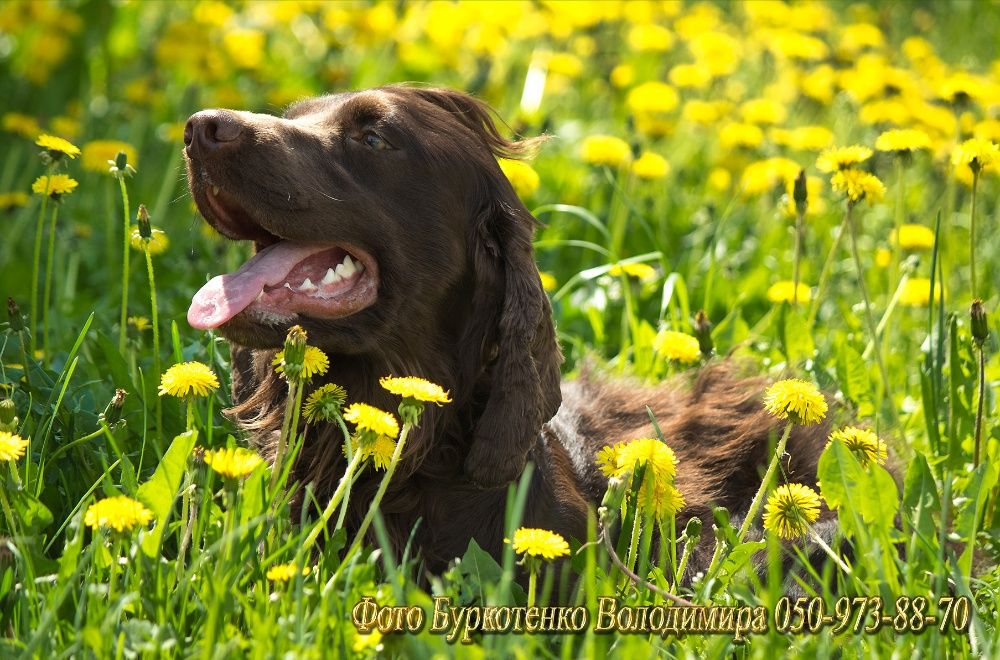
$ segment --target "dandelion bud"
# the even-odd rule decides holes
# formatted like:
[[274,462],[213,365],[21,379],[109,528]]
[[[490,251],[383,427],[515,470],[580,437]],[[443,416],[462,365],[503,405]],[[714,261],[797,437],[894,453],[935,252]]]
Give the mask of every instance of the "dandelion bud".
[[146,241],[150,240],[152,236],[152,230],[147,209],[144,204],[140,204],[137,214],[137,220],[139,233],[142,239]]
[[120,151],[116,156],[115,161],[115,166],[120,170],[124,170],[128,163],[128,159],[127,155],[124,151]]
[[100,417],[105,424],[110,427],[115,425],[121,418],[122,411],[127,392],[122,389],[116,389],[115,393],[112,399],[109,403]]
[[989,335],[989,331],[987,315],[982,300],[977,299],[972,304],[970,312],[971,320],[971,328],[973,339],[977,346],[981,347],[985,342]]
[[303,328],[299,324],[291,327],[288,333],[284,345],[283,362],[285,376],[290,380],[298,380],[301,374],[305,355],[307,335]]
[[695,316],[693,325],[694,335],[697,338],[701,352],[705,357],[709,357],[713,352],[714,346],[711,334],[713,326],[704,310],[699,310]]
[[793,199],[795,203],[796,210],[799,215],[804,215],[808,206],[808,201],[807,182],[805,170],[801,170],[794,181],[793,194]]
[[13,298],[8,297],[7,305],[9,321],[11,329],[15,332],[18,333],[24,330],[25,328],[23,320],[19,307],[16,303]]
[[687,542],[693,544],[697,543],[700,538],[702,530],[702,522],[700,518],[696,517],[692,517],[688,522],[684,530],[683,535]]
[[608,487],[601,503],[601,508],[606,509],[612,516],[611,520],[617,517],[617,512],[619,512],[626,493],[627,487],[626,479],[619,477],[610,477],[608,483]]
[[0,431],[9,433],[13,433],[18,425],[19,421],[16,412],[14,402],[10,399],[0,399]]

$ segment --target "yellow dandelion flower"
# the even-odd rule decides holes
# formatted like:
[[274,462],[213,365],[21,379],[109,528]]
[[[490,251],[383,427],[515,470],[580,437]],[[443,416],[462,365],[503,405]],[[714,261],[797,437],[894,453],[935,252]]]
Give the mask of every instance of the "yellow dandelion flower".
[[367,442],[362,442],[360,448],[362,461],[371,458],[374,468],[381,470],[386,470],[391,463],[396,447],[396,442],[387,436],[381,434],[376,436],[374,440]]
[[[163,230],[156,228],[151,228],[151,235],[148,244],[148,249],[151,255],[155,256],[161,254],[166,251],[169,246],[169,239]],[[146,248],[146,241],[142,237],[139,229],[133,229],[130,238],[130,244],[133,249],[141,251]]]
[[881,268],[886,268],[891,264],[892,254],[888,249],[880,247],[876,250],[875,261],[876,265]]
[[206,365],[199,362],[193,361],[173,365],[162,375],[159,390],[160,396],[166,395],[184,398],[203,396],[207,396],[219,387],[219,382],[214,372]]
[[916,224],[903,224],[900,228],[898,235],[894,230],[891,235],[892,241],[904,249],[913,250],[929,250],[933,248],[935,240],[935,236],[933,230],[925,226]]
[[619,447],[624,446],[621,442],[617,444],[605,446],[597,452],[596,461],[597,465],[603,474],[609,478],[617,476],[621,471],[619,464]]
[[787,379],[776,382],[766,390],[764,404],[767,412],[781,419],[786,419],[796,424],[809,425],[818,423],[824,419],[828,408],[825,398],[814,384],[800,379]]
[[653,343],[654,350],[659,354],[670,360],[685,364],[690,364],[698,361],[701,357],[701,350],[697,338],[682,332],[664,330],[658,333]]
[[720,145],[727,149],[738,148],[751,148],[756,147],[762,144],[764,140],[764,134],[761,128],[753,124],[731,122],[722,126],[719,132],[719,141]]
[[768,137],[773,143],[798,151],[821,151],[828,148],[834,141],[834,134],[828,128],[821,126],[810,125],[790,129],[774,128],[769,130]]
[[558,285],[556,278],[551,273],[545,272],[538,272],[543,290],[550,292],[555,291]]
[[77,181],[65,174],[55,174],[50,176],[44,175],[37,178],[32,185],[32,191],[43,195],[47,194],[51,197],[56,197],[60,195],[71,193],[78,185]]
[[807,486],[795,483],[778,486],[770,496],[765,506],[763,520],[764,528],[784,539],[793,539],[803,536],[808,532],[810,525],[818,519],[820,507],[820,499],[817,493]]
[[24,454],[29,443],[28,439],[24,439],[17,435],[6,431],[0,431],[0,461],[7,462],[19,460]]
[[953,151],[951,161],[953,165],[965,165],[976,171],[989,167],[995,163],[1000,162],[1000,146],[988,140],[977,138],[973,138],[963,142]]
[[80,149],[67,140],[59,137],[47,134],[40,134],[36,140],[35,144],[42,147],[54,158],[65,156],[72,159],[81,153]]
[[640,157],[632,163],[631,169],[633,173],[641,179],[651,180],[664,178],[670,173],[670,166],[667,160],[659,154],[647,151],[642,153]]
[[204,462],[208,465],[217,473],[223,476],[235,479],[239,479],[247,477],[259,466],[265,461],[254,451],[241,447],[231,447],[205,451],[203,457]]
[[505,538],[505,543],[511,544],[517,554],[548,560],[552,560],[569,554],[569,545],[561,535],[548,530],[532,528],[520,528],[513,534],[513,541]]
[[706,89],[711,83],[713,77],[711,71],[705,66],[698,64],[688,64],[679,64],[671,68],[668,74],[668,78],[672,84],[680,88]]
[[892,129],[884,132],[877,137],[875,144],[876,150],[885,152],[906,153],[921,149],[931,149],[931,139],[924,131],[917,129]]
[[817,159],[816,166],[821,172],[833,172],[846,169],[863,162],[867,160],[872,156],[873,152],[870,148],[859,145],[841,147],[828,149],[822,152]]
[[598,460],[603,465],[602,470],[609,477],[622,477],[632,471],[636,465],[647,465],[647,474],[656,480],[672,481],[676,474],[677,459],[674,453],[669,446],[655,438],[640,438],[632,440],[620,441],[613,446],[604,448],[598,454]]
[[581,158],[588,163],[598,165],[607,165],[617,167],[631,160],[631,149],[627,142],[619,138],[606,135],[591,135],[584,139],[581,149]]
[[0,210],[7,210],[27,205],[29,198],[28,194],[21,191],[13,191],[9,192],[0,193]]
[[884,185],[875,175],[856,169],[845,169],[835,173],[831,179],[831,186],[833,190],[845,193],[849,202],[853,204],[865,200],[875,203],[883,199],[886,190]]
[[732,174],[726,169],[721,167],[717,167],[710,170],[707,180],[708,187],[719,192],[725,192],[730,188],[732,180]]
[[677,107],[679,100],[677,92],[668,84],[656,81],[650,81],[636,86],[629,91],[626,97],[626,104],[633,113],[640,114],[658,114],[670,112]]
[[669,50],[674,42],[674,37],[668,28],[654,23],[642,23],[631,27],[627,36],[627,42],[631,50],[638,52],[661,52]]
[[846,427],[831,434],[829,441],[831,443],[836,440],[841,441],[856,457],[863,467],[872,462],[881,465],[887,461],[887,448],[885,443],[881,441],[875,433],[869,430],[852,427]]
[[126,496],[114,496],[97,501],[88,508],[85,514],[84,523],[93,529],[102,528],[111,528],[119,532],[128,531],[136,527],[148,524],[153,518],[153,514],[141,502]]
[[634,82],[635,76],[635,71],[634,67],[628,64],[619,64],[612,69],[609,78],[613,86],[620,89],[628,87]]
[[333,383],[329,383],[321,386],[309,394],[303,408],[303,416],[308,423],[314,424],[320,421],[332,421],[338,416],[346,400],[347,392],[343,387]]
[[803,303],[811,301],[811,290],[809,286],[803,283],[798,283],[797,288],[793,281],[782,280],[777,282],[770,286],[767,292],[767,297],[770,302],[777,304],[785,302],[794,303]]
[[135,148],[126,142],[110,140],[96,140],[84,144],[82,151],[82,166],[84,170],[105,174],[109,173],[110,161],[114,161],[120,151],[125,153],[129,164],[136,165],[137,155]]
[[921,307],[926,306],[930,303],[931,289],[931,284],[929,278],[910,278],[905,284],[900,294],[899,301],[902,305],[914,307]]
[[387,436],[393,439],[397,437],[399,432],[398,422],[392,414],[363,403],[352,403],[346,410],[343,416],[345,420],[355,424],[359,430]]
[[9,112],[4,114],[0,120],[3,130],[9,132],[14,133],[26,138],[32,139],[38,136],[41,131],[38,121],[33,117],[21,113]]
[[644,479],[643,484],[639,487],[637,497],[637,508],[641,511],[647,513],[657,519],[668,519],[684,508],[685,500],[679,490],[671,483],[665,480],[655,481]]
[[622,264],[616,264],[612,265],[608,272],[609,275],[616,277],[623,275],[637,279],[641,281],[648,281],[656,278],[657,273],[655,268],[645,263],[626,263]]
[[380,386],[392,393],[405,398],[412,398],[422,402],[441,404],[450,403],[449,393],[439,385],[418,377],[382,377],[379,382]]
[[[312,346],[305,346],[301,372],[301,379],[308,380],[317,375],[321,375],[325,374],[329,367],[329,361],[327,355],[319,348]],[[285,351],[281,350],[276,354],[272,363],[275,367],[275,371],[280,374],[284,374],[286,369],[285,356]]]
[[527,197],[533,194],[539,186],[540,178],[536,171],[528,164],[520,161],[507,159],[499,159],[498,162],[501,169],[510,182],[518,196],[523,197]]
[[767,124],[772,125],[784,122],[787,116],[787,111],[784,105],[774,99],[764,98],[756,98],[744,102],[739,109],[744,121],[750,124]]
[[270,581],[284,583],[293,580],[298,573],[304,576],[308,576],[312,570],[310,566],[303,566],[300,570],[295,564],[289,563],[284,564],[276,564],[269,568],[266,574],[266,578]]
[[369,649],[377,650],[382,640],[382,634],[377,628],[366,634],[358,633],[351,647],[355,653],[361,653]]
[[139,316],[129,316],[127,319],[127,323],[136,329],[137,331],[142,332],[151,329],[152,325],[150,321],[147,317]]

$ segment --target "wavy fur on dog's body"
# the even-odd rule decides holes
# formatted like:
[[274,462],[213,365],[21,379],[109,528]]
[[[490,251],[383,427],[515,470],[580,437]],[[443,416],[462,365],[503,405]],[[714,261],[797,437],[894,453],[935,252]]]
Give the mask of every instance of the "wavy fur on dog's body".
[[[301,241],[342,240],[365,250],[378,261],[378,299],[372,306],[345,318],[295,318],[330,358],[330,372],[313,386],[332,381],[346,388],[350,399],[394,411],[399,400],[378,387],[379,376],[418,375],[450,389],[453,403],[427,407],[419,428],[414,430],[381,507],[391,541],[400,551],[417,527],[414,539],[430,570],[439,571],[465,551],[471,538],[496,557],[502,550],[507,483],[518,478],[529,459],[535,465],[523,523],[582,540],[586,535],[588,509],[600,501],[607,483],[593,461],[599,448],[618,441],[654,435],[645,407],[650,406],[679,462],[677,485],[688,502],[677,525],[696,514],[709,526],[713,504],[727,507],[737,518],[746,512],[783,424],[763,412],[763,379],[737,377],[731,364],[713,362],[690,383],[675,381],[654,387],[595,377],[560,383],[561,354],[530,246],[536,223],[496,164],[496,156],[518,157],[531,145],[502,138],[485,105],[465,95],[447,90],[391,86],[363,92],[316,99],[294,106],[284,118],[218,111],[190,121],[217,121],[216,129],[240,136],[216,149],[209,141],[198,150],[197,122],[188,149],[189,178],[195,198],[209,222],[231,237],[256,240],[258,249],[280,238]],[[289,326],[250,312],[239,314],[219,329],[232,342],[234,407],[230,412],[264,453],[271,456],[285,406],[286,385],[273,370],[272,359]],[[335,489],[345,467],[340,429],[333,424],[310,428],[292,475],[303,484],[311,484],[321,505]],[[826,427],[796,427],[782,468],[789,479],[814,486]],[[382,474],[367,469],[352,490],[347,531],[359,526]],[[360,125],[379,125],[393,143],[394,154],[367,153],[349,142]],[[224,219],[203,203],[206,185],[221,184],[242,207]],[[687,574],[703,570],[715,539],[707,532]],[[288,203],[266,193],[275,187],[287,186]]]

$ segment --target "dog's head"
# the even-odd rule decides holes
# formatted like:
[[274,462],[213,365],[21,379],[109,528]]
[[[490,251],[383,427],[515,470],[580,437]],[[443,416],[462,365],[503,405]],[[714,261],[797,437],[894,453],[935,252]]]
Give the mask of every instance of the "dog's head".
[[540,425],[559,408],[559,351],[531,249],[535,221],[500,170],[496,157],[518,157],[524,145],[503,138],[484,104],[464,94],[438,89],[392,86],[359,92],[325,96],[294,105],[281,117],[226,110],[205,110],[190,117],[184,132],[190,189],[203,216],[221,233],[233,239],[254,241],[257,253],[236,272],[215,277],[195,295],[187,317],[192,327],[213,328],[239,345],[256,349],[278,349],[292,324],[306,328],[311,342],[333,355],[381,356],[380,365],[401,364],[391,354],[407,352],[407,361],[435,373],[421,358],[434,359],[427,345],[448,346],[455,367],[446,385],[461,397],[486,371],[491,375],[490,392],[475,428],[475,439],[466,463],[478,480],[498,483],[517,473]]

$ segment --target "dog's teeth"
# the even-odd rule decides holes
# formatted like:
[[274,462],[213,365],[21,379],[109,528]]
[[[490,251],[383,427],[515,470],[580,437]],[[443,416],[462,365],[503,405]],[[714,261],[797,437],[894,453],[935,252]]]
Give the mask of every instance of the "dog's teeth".
[[291,283],[286,282],[284,285],[284,287],[290,290],[293,290],[290,284]]
[[218,195],[218,194],[220,190],[219,186],[213,186],[212,189],[212,191],[214,195]]
[[336,279],[336,274],[334,268],[328,268],[327,272],[320,282],[322,284],[329,284],[333,283]]
[[349,267],[355,265],[356,262],[353,261],[350,255],[346,255],[343,260],[342,262],[344,265]]
[[310,278],[306,278],[300,286],[298,291],[305,291],[309,292],[317,290],[317,285],[313,284]]
[[349,278],[353,276],[357,270],[353,262],[348,256],[344,263],[338,265],[336,269],[337,274],[345,278]]

